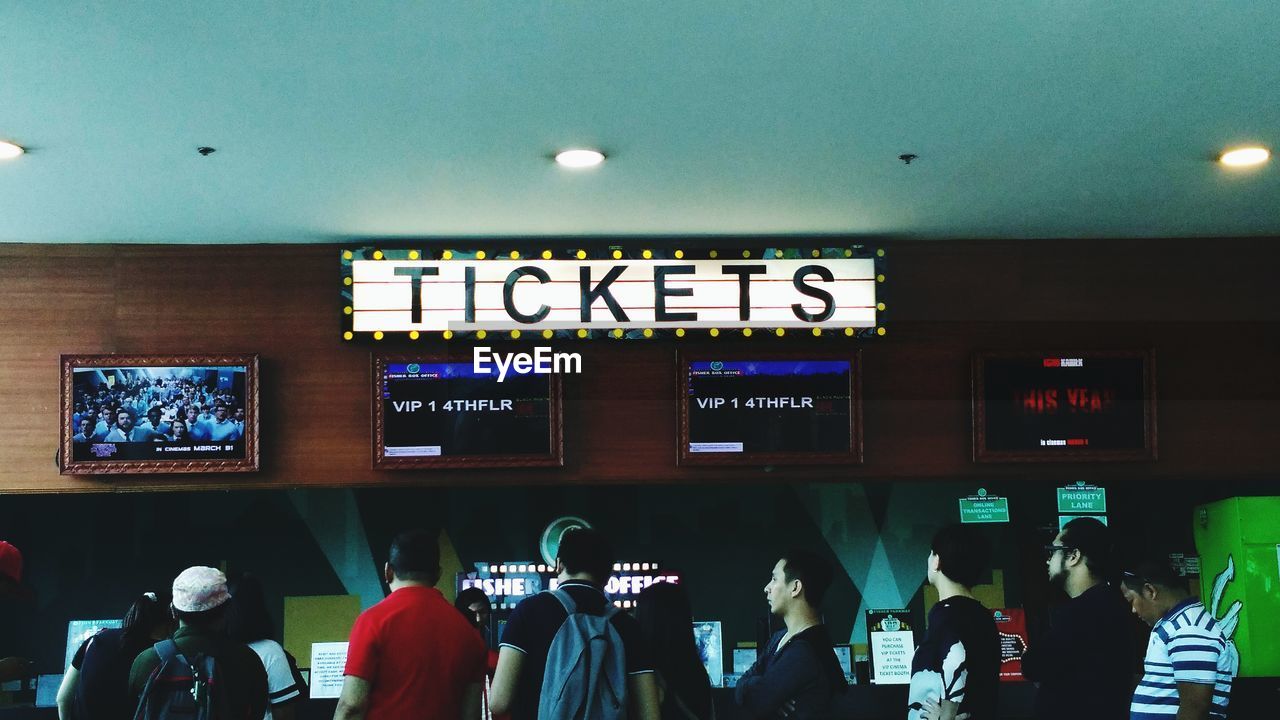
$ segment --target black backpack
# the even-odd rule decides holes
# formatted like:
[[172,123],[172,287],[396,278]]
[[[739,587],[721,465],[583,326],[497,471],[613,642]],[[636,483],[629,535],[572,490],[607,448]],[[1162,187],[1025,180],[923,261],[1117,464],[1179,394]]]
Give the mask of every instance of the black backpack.
[[151,673],[142,691],[134,720],[226,720],[228,711],[217,662],[213,656],[198,652],[190,661],[179,651],[173,640],[164,640],[155,644],[154,648],[160,658],[160,663]]

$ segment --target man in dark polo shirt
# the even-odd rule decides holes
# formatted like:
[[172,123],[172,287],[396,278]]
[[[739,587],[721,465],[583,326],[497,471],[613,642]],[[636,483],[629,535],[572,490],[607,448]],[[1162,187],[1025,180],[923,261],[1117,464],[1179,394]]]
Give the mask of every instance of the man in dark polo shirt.
[[821,619],[821,601],[834,576],[830,564],[812,552],[796,549],[787,552],[775,565],[764,589],[771,613],[783,621],[785,628],[774,634],[764,652],[753,666],[740,678],[735,687],[735,699],[744,717],[752,720],[785,716],[799,720],[823,715],[848,686],[833,649],[832,641]]
[[418,529],[397,536],[390,547],[389,561],[382,569],[392,594],[361,614],[351,631],[344,682],[334,716],[335,720],[478,720],[482,685],[487,668],[487,650],[479,634],[434,586],[440,575],[437,535]]
[[1134,624],[1120,588],[1106,580],[1114,574],[1113,548],[1107,527],[1095,518],[1083,517],[1068,522],[1045,551],[1049,581],[1063,589],[1070,599],[1054,610],[1047,633],[1033,639],[1022,659],[1023,676],[1038,683],[1034,717],[1038,720],[1128,720],[1133,687],[1132,677],[1137,666],[1132,638]]
[[[551,593],[544,592],[522,600],[511,614],[500,642],[499,657],[490,697],[490,707],[495,717],[509,713],[512,720],[536,720],[548,655],[553,640],[568,616],[565,606]],[[572,528],[561,537],[556,560],[558,588],[566,592],[582,614],[603,615],[609,601],[601,588],[611,575],[614,561],[612,546],[602,534],[591,528]],[[654,667],[637,620],[620,611],[610,619],[624,646],[628,711],[626,716],[632,720],[659,720],[659,709]]]
[[[200,654],[215,658],[218,676],[229,705],[229,718],[262,718],[268,705],[268,684],[265,669],[257,654],[246,645],[231,639],[224,633],[226,602],[230,597],[225,574],[214,568],[197,566],[186,569],[174,579],[172,591],[172,609],[179,626],[173,638],[179,652],[190,661]],[[129,684],[132,696],[138,701],[151,673],[160,665],[161,660],[155,648],[151,647],[141,652],[134,661],[130,673]]]

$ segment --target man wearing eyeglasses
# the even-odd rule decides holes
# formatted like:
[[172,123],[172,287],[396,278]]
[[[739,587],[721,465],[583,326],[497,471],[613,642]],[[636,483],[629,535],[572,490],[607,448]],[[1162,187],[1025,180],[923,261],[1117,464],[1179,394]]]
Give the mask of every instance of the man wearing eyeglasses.
[[1131,640],[1134,630],[1128,607],[1117,586],[1105,581],[1112,573],[1112,545],[1107,527],[1095,518],[1083,517],[1068,522],[1050,545],[1044,546],[1049,581],[1066,593],[1070,600],[1053,610],[1048,631],[1032,641],[1022,659],[1023,675],[1039,684],[1034,708],[1036,720],[1060,720],[1084,718],[1091,720],[1125,720],[1128,716],[1136,659]]
[[1187,579],[1174,570],[1167,561],[1146,562],[1122,575],[1122,590],[1134,613],[1152,627],[1144,663],[1144,674],[1132,698],[1131,720],[1155,720],[1175,717],[1179,720],[1220,720],[1225,718],[1233,680],[1231,650],[1221,629],[1205,606],[1190,594]]

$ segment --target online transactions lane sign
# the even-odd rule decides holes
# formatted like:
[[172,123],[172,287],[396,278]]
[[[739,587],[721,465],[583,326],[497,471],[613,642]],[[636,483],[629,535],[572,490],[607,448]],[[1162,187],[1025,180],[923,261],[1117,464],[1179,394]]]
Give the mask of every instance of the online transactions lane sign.
[[536,260],[532,259],[370,260],[356,259],[351,262],[349,314],[354,332],[413,332],[595,329],[732,328],[870,328],[876,325],[878,277],[874,259],[864,257],[785,259],[741,258],[714,259]]
[[1010,519],[1008,499],[1003,497],[989,496],[985,495],[985,491],[981,491],[981,494],[959,499],[960,517],[962,523],[1008,523]]

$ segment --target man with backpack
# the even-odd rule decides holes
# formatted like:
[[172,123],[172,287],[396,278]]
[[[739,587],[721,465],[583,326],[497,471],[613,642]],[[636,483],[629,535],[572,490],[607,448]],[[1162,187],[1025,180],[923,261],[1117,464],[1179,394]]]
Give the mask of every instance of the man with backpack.
[[659,720],[659,708],[654,669],[637,621],[613,605],[601,588],[611,575],[614,561],[611,545],[601,533],[591,528],[573,528],[561,537],[556,560],[558,587],[523,600],[512,613],[501,640],[498,663],[490,696],[490,706],[494,715],[510,714],[512,720],[616,720]]
[[195,566],[183,571],[174,581],[172,591],[172,610],[179,626],[172,639],[162,641],[140,653],[133,663],[130,674],[130,690],[139,703],[135,720],[163,720],[180,717],[189,720],[256,720],[263,717],[268,703],[268,686],[266,673],[260,658],[246,645],[231,639],[224,633],[226,602],[230,597],[225,575],[215,568]]

